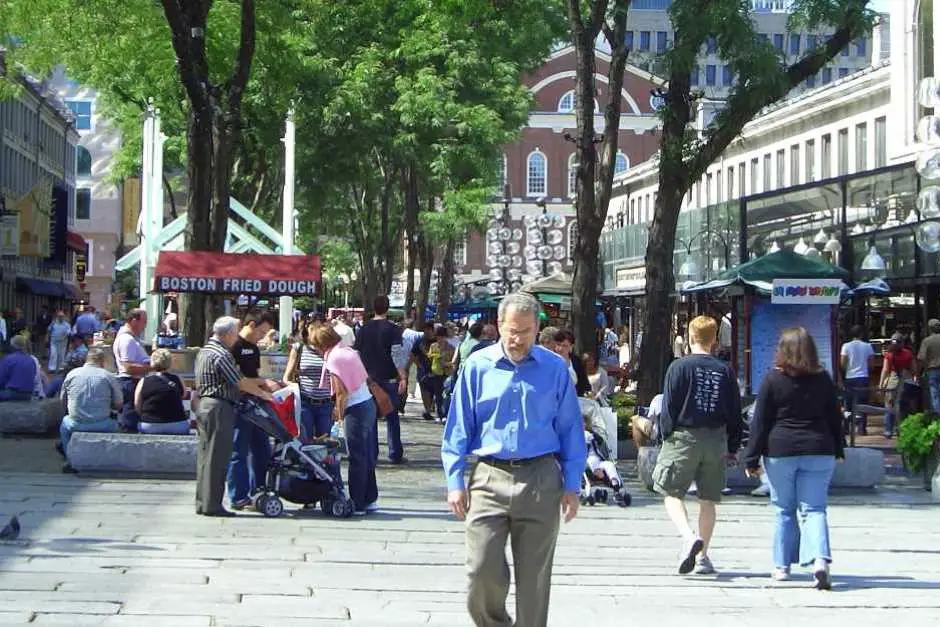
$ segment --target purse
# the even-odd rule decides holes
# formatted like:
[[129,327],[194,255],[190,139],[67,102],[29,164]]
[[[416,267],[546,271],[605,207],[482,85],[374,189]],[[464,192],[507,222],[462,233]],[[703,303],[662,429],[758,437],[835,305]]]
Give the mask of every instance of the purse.
[[368,382],[369,390],[375,400],[377,409],[377,417],[383,418],[395,412],[395,408],[391,401],[390,397],[380,385],[369,377]]

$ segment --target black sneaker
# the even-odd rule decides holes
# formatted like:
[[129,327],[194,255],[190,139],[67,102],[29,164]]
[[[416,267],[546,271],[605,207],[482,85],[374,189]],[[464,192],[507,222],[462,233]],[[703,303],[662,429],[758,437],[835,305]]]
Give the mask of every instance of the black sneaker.
[[395,459],[391,459],[390,458],[389,463],[393,465],[402,465],[407,464],[408,460],[408,459],[404,457],[400,457],[400,458]]
[[428,421],[433,421],[436,419],[428,412],[424,412],[422,415],[423,420]]
[[61,456],[63,460],[67,460],[67,456],[66,455],[62,444],[61,441],[56,441],[55,445],[55,449],[57,453]]
[[72,467],[70,463],[65,463],[62,468],[62,472],[66,474],[77,474],[78,472],[77,470]]

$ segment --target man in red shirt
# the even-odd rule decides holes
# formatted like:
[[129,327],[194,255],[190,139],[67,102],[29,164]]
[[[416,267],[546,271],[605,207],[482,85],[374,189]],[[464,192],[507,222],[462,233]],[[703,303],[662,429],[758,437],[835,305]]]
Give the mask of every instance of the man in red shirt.
[[884,419],[884,435],[889,438],[895,436],[901,419],[901,396],[905,382],[914,380],[915,364],[913,352],[904,345],[904,336],[896,332],[892,337],[890,343],[884,351],[883,364],[879,387],[883,391],[885,412]]

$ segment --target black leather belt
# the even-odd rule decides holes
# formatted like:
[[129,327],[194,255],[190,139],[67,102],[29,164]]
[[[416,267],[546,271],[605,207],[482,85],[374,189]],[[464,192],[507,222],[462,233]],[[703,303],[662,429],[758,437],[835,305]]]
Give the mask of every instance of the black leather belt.
[[315,406],[323,405],[328,404],[333,402],[332,397],[326,398],[315,399],[307,397],[303,397],[302,401]]
[[527,458],[504,459],[493,457],[483,457],[479,459],[479,462],[502,468],[514,468],[528,466],[548,458],[556,458],[556,453],[549,453],[543,455]]

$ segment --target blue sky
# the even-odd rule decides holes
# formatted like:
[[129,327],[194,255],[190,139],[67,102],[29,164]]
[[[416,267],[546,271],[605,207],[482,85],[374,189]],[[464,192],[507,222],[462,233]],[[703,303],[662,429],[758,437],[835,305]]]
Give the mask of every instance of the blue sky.
[[888,4],[890,0],[871,0],[871,8],[877,11],[884,12],[888,12]]

